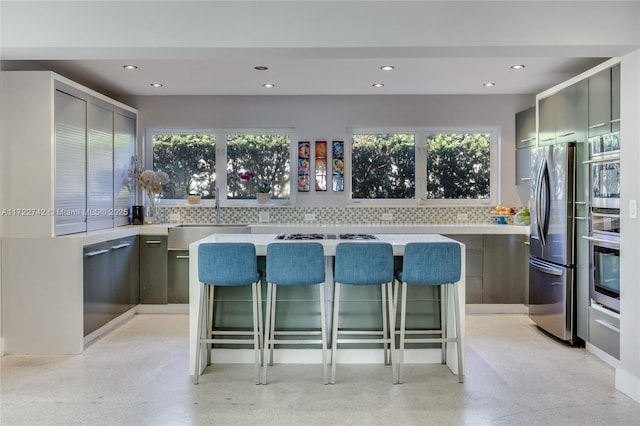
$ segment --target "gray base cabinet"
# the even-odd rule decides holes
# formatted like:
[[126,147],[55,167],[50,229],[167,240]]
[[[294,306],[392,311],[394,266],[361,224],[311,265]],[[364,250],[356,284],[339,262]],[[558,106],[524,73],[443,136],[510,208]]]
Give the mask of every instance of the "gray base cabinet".
[[524,235],[484,235],[483,240],[484,247],[483,266],[483,303],[504,303],[508,304],[527,303],[527,298],[525,291],[526,277],[524,265],[527,255]]
[[83,286],[84,316],[84,337],[138,304],[139,278],[137,236],[132,236],[85,247],[83,251]]
[[167,299],[168,303],[178,303],[182,304],[189,303],[189,250],[169,250],[168,261],[168,280]]
[[168,244],[168,240],[167,236],[140,236],[140,303],[147,304],[164,304],[168,303]]
[[619,315],[603,308],[591,306],[589,309],[589,342],[618,360],[620,357],[620,322]]
[[526,236],[522,235],[446,235],[448,237],[465,244],[466,248],[466,294],[466,304],[528,304],[527,287],[528,265],[527,261],[528,249],[525,244]]

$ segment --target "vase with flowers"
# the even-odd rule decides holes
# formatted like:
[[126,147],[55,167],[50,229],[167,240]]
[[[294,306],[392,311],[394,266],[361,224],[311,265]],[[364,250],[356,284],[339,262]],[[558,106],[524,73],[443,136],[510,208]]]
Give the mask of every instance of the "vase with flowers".
[[[259,204],[264,204],[268,203],[271,197],[271,183],[269,179],[265,178],[260,178],[262,179],[258,179],[256,186],[256,198]],[[248,181],[256,178],[256,174],[250,171],[243,170],[238,173],[239,178],[244,181]]]
[[140,186],[145,192],[149,200],[149,205],[150,213],[147,217],[146,223],[153,223],[159,221],[157,203],[159,200],[160,195],[170,180],[168,174],[162,171],[145,170],[138,175],[137,181]]

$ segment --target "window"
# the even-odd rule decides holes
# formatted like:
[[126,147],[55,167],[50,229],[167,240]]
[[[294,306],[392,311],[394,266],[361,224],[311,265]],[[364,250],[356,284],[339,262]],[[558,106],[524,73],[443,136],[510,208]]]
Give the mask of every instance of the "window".
[[[272,199],[288,199],[290,195],[290,173],[291,139],[288,134],[278,133],[229,133],[226,137],[227,177],[227,199],[237,200],[246,199],[255,199],[259,184],[266,179],[271,187],[270,192]],[[244,172],[251,172],[254,178],[243,180],[240,176]]]
[[393,199],[411,199],[415,197],[415,135],[408,133],[354,133],[352,139],[352,199],[370,199],[374,198]]
[[[200,194],[203,200],[214,199],[216,186],[228,189],[220,194],[222,200],[232,200],[233,205],[245,205],[256,200],[257,186],[267,179],[269,184],[271,197],[275,204],[281,204],[289,201],[291,195],[290,186],[291,135],[289,131],[276,131],[202,130],[148,129],[146,138],[151,141],[153,169],[165,171],[171,178],[161,197],[169,202],[183,203],[191,192]],[[249,171],[255,176],[251,179],[242,180],[238,174],[244,171]]]
[[464,199],[479,200],[488,200],[490,196],[490,187],[491,179],[490,170],[491,148],[491,133],[464,133],[437,133],[429,134],[426,139],[426,150],[427,154],[426,163],[427,185],[426,198],[434,200],[460,200]]
[[383,199],[385,203],[398,204],[460,205],[487,204],[492,203],[491,196],[497,193],[497,188],[492,192],[492,184],[497,185],[498,138],[496,129],[473,130],[469,129],[436,131],[422,128],[405,131],[384,131],[356,130],[352,131],[351,162],[351,199],[353,203],[379,204]]
[[215,135],[205,133],[167,132],[165,133],[152,133],[151,137],[153,149],[153,169],[165,171],[169,175],[170,183],[165,188],[161,197],[171,199],[186,199],[189,193],[199,193],[205,200],[214,198],[216,182],[216,174]]

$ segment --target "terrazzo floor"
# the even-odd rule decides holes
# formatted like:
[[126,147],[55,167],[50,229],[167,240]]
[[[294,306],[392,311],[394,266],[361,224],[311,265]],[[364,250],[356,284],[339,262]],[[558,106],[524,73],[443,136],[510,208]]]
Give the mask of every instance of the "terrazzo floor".
[[253,385],[253,371],[250,365],[215,365],[208,367],[197,386],[191,384],[188,369],[188,315],[139,315],[88,347],[83,354],[72,356],[5,356],[0,358],[0,424],[5,425],[305,425],[640,425],[640,405],[614,389],[614,370],[583,349],[565,346],[539,331],[525,315],[467,315],[466,380],[463,385],[442,365],[405,365],[405,384],[392,386],[389,367],[380,365],[338,365],[338,384],[322,385],[320,365],[277,365],[270,369],[268,386]]

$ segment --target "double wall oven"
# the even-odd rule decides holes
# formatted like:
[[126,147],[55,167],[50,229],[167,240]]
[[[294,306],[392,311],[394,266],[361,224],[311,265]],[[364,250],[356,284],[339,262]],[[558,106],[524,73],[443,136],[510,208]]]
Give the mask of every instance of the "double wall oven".
[[586,237],[590,242],[590,261],[591,265],[590,284],[590,297],[593,302],[616,312],[620,311],[620,166],[620,141],[619,132],[589,138],[591,160],[587,161],[591,170],[590,176],[591,228],[590,236]]

